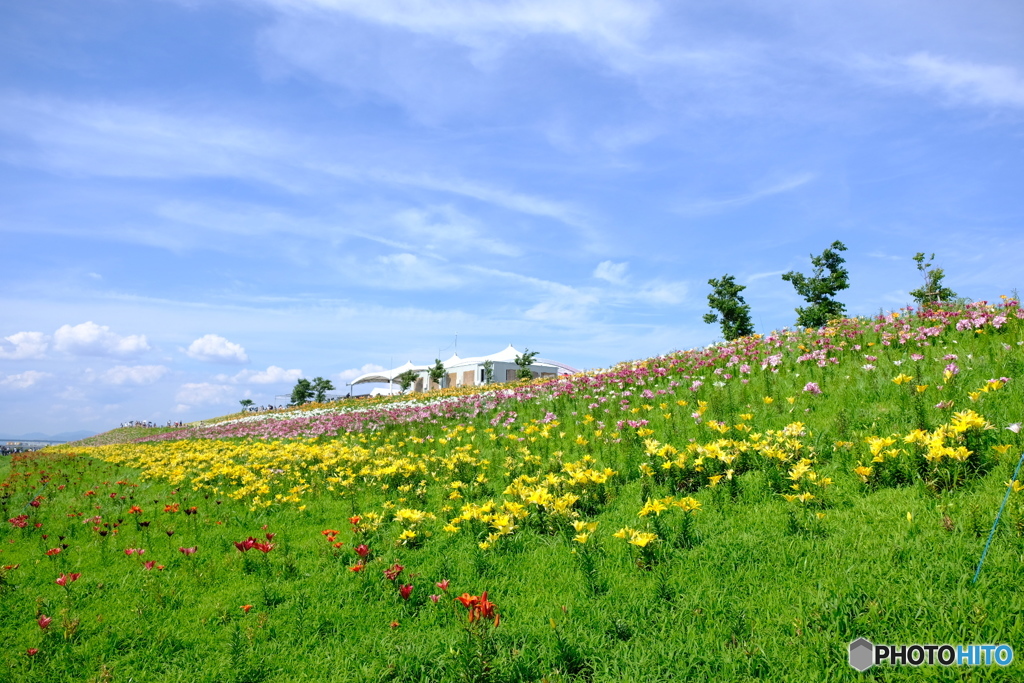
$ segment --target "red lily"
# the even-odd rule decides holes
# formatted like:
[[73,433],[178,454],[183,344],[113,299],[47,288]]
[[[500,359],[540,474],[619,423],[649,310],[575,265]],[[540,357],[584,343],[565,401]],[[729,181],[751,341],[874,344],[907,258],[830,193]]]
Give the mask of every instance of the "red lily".
[[40,628],[44,630],[48,628],[52,622],[52,618],[41,614],[38,619],[37,622]]
[[234,544],[239,551],[245,552],[255,547],[257,542],[256,539],[250,536],[245,541],[239,542],[234,542]]
[[370,549],[366,544],[361,544],[355,548],[355,552],[361,557],[366,557],[370,553]]
[[414,586],[411,584],[407,584],[399,587],[399,594],[404,600],[408,600],[413,590]]

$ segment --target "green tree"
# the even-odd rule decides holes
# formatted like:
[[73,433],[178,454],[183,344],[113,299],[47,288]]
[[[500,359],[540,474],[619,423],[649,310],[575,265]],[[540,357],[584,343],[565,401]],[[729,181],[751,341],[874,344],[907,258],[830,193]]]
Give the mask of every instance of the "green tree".
[[956,293],[942,284],[945,274],[942,268],[933,267],[934,253],[926,259],[925,254],[919,252],[913,258],[917,264],[917,268],[924,279],[924,285],[910,292],[911,295],[920,307],[925,307],[928,303],[948,302],[957,298]]
[[494,364],[492,360],[486,360],[482,365],[484,372],[484,383],[489,384],[493,382],[494,376]]
[[708,282],[713,288],[707,299],[712,311],[703,316],[704,322],[708,324],[720,323],[724,339],[728,341],[753,334],[754,328],[750,318],[750,306],[746,304],[740,293],[744,290],[746,286],[737,285],[733,276],[726,274],[720,279],[711,278]]
[[335,389],[333,383],[328,379],[321,377],[315,377],[312,381],[310,388],[315,396],[315,402],[322,403],[326,401],[326,393]]
[[418,377],[418,373],[414,370],[408,369],[396,377],[403,393],[405,393]]
[[797,293],[805,299],[809,305],[795,309],[798,315],[797,324],[804,327],[822,327],[830,320],[841,317],[845,311],[845,306],[834,298],[836,293],[849,287],[848,272],[842,265],[846,261],[838,253],[847,249],[841,241],[835,241],[819,256],[811,256],[811,262],[814,267],[813,273],[810,277],[792,270],[782,275],[782,279],[792,283]]
[[539,353],[535,351],[531,352],[527,347],[522,354],[516,357],[514,361],[518,368],[516,375],[518,379],[528,379],[532,378],[530,367]]
[[301,377],[293,388],[291,395],[291,405],[301,405],[310,401],[313,396],[313,391],[310,380]]
[[438,386],[442,386],[442,381],[445,376],[445,368],[442,361],[439,359],[435,359],[435,365],[431,367],[428,371],[429,376],[432,382],[437,384]]
[[239,401],[241,405],[243,410],[245,410],[254,404],[253,400],[247,398]]

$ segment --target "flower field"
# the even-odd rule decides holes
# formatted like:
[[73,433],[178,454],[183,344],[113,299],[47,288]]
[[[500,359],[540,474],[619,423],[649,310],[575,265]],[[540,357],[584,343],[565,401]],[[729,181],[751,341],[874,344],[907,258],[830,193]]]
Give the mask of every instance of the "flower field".
[[[1019,663],[1003,668],[879,667],[861,675],[847,665],[847,643],[861,636],[882,643],[1005,643],[1024,648],[1020,578],[1024,569],[1024,486],[1011,478],[1024,446],[1024,310],[1006,299],[838,321],[825,328],[778,332],[557,379],[393,397],[342,408],[325,406],[222,419],[177,430],[117,430],[97,439],[2,461],[0,576],[4,668],[12,681],[571,681],[955,679],[1019,680]],[[1009,487],[1010,501],[977,584],[971,580],[1000,502]]]

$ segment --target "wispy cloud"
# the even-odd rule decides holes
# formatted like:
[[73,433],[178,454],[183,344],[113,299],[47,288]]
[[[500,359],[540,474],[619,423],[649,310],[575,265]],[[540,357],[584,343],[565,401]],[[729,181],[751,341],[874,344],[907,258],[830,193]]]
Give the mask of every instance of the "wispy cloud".
[[113,385],[146,385],[154,383],[164,376],[170,370],[164,365],[142,365],[132,366],[118,365],[104,372],[100,377],[102,382]]
[[851,62],[852,67],[872,81],[894,90],[916,93],[939,95],[948,105],[995,108],[1024,108],[1024,74],[1014,65],[956,59],[926,51],[919,51],[903,57],[879,57],[862,55]]
[[812,182],[818,176],[814,173],[806,172],[787,177],[763,187],[753,189],[743,194],[719,199],[708,199],[685,202],[676,207],[677,211],[684,214],[703,214],[720,212],[751,204],[773,196],[791,192]]
[[959,104],[1002,107],[1024,107],[1024,77],[1014,68],[1007,66],[958,61],[920,51],[902,60],[902,64],[907,70],[910,83],[926,89],[938,90],[954,103]]
[[370,3],[359,0],[262,0],[291,15],[310,13],[321,16],[325,13],[345,14],[367,22],[399,28],[413,33],[446,38],[475,48],[484,49],[497,38],[522,39],[531,35],[548,34],[571,36],[582,43],[622,49],[629,47],[646,32],[657,12],[657,4],[644,0],[503,0],[487,2],[476,0],[378,0]]

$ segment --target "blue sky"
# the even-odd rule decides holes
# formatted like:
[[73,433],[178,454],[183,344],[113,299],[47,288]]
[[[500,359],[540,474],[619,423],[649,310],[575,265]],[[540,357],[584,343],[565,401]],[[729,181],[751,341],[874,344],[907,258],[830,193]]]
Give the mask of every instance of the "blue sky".
[[243,397],[262,403],[288,391],[298,376],[326,376],[339,385],[364,369],[449,356],[457,332],[460,356],[488,354],[510,343],[585,369],[710,343],[720,331],[703,323],[709,279],[729,272],[743,285],[759,332],[794,324],[799,299],[780,274],[791,269],[810,272],[809,255],[844,241],[852,286],[840,297],[853,315],[903,306],[920,281],[911,256],[934,251],[952,289],[972,299],[993,299],[1023,285],[1024,193],[1024,5],[1013,0],[816,2],[585,0],[65,0],[24,2],[0,2],[0,434],[108,429],[124,420],[191,420],[230,412]]

